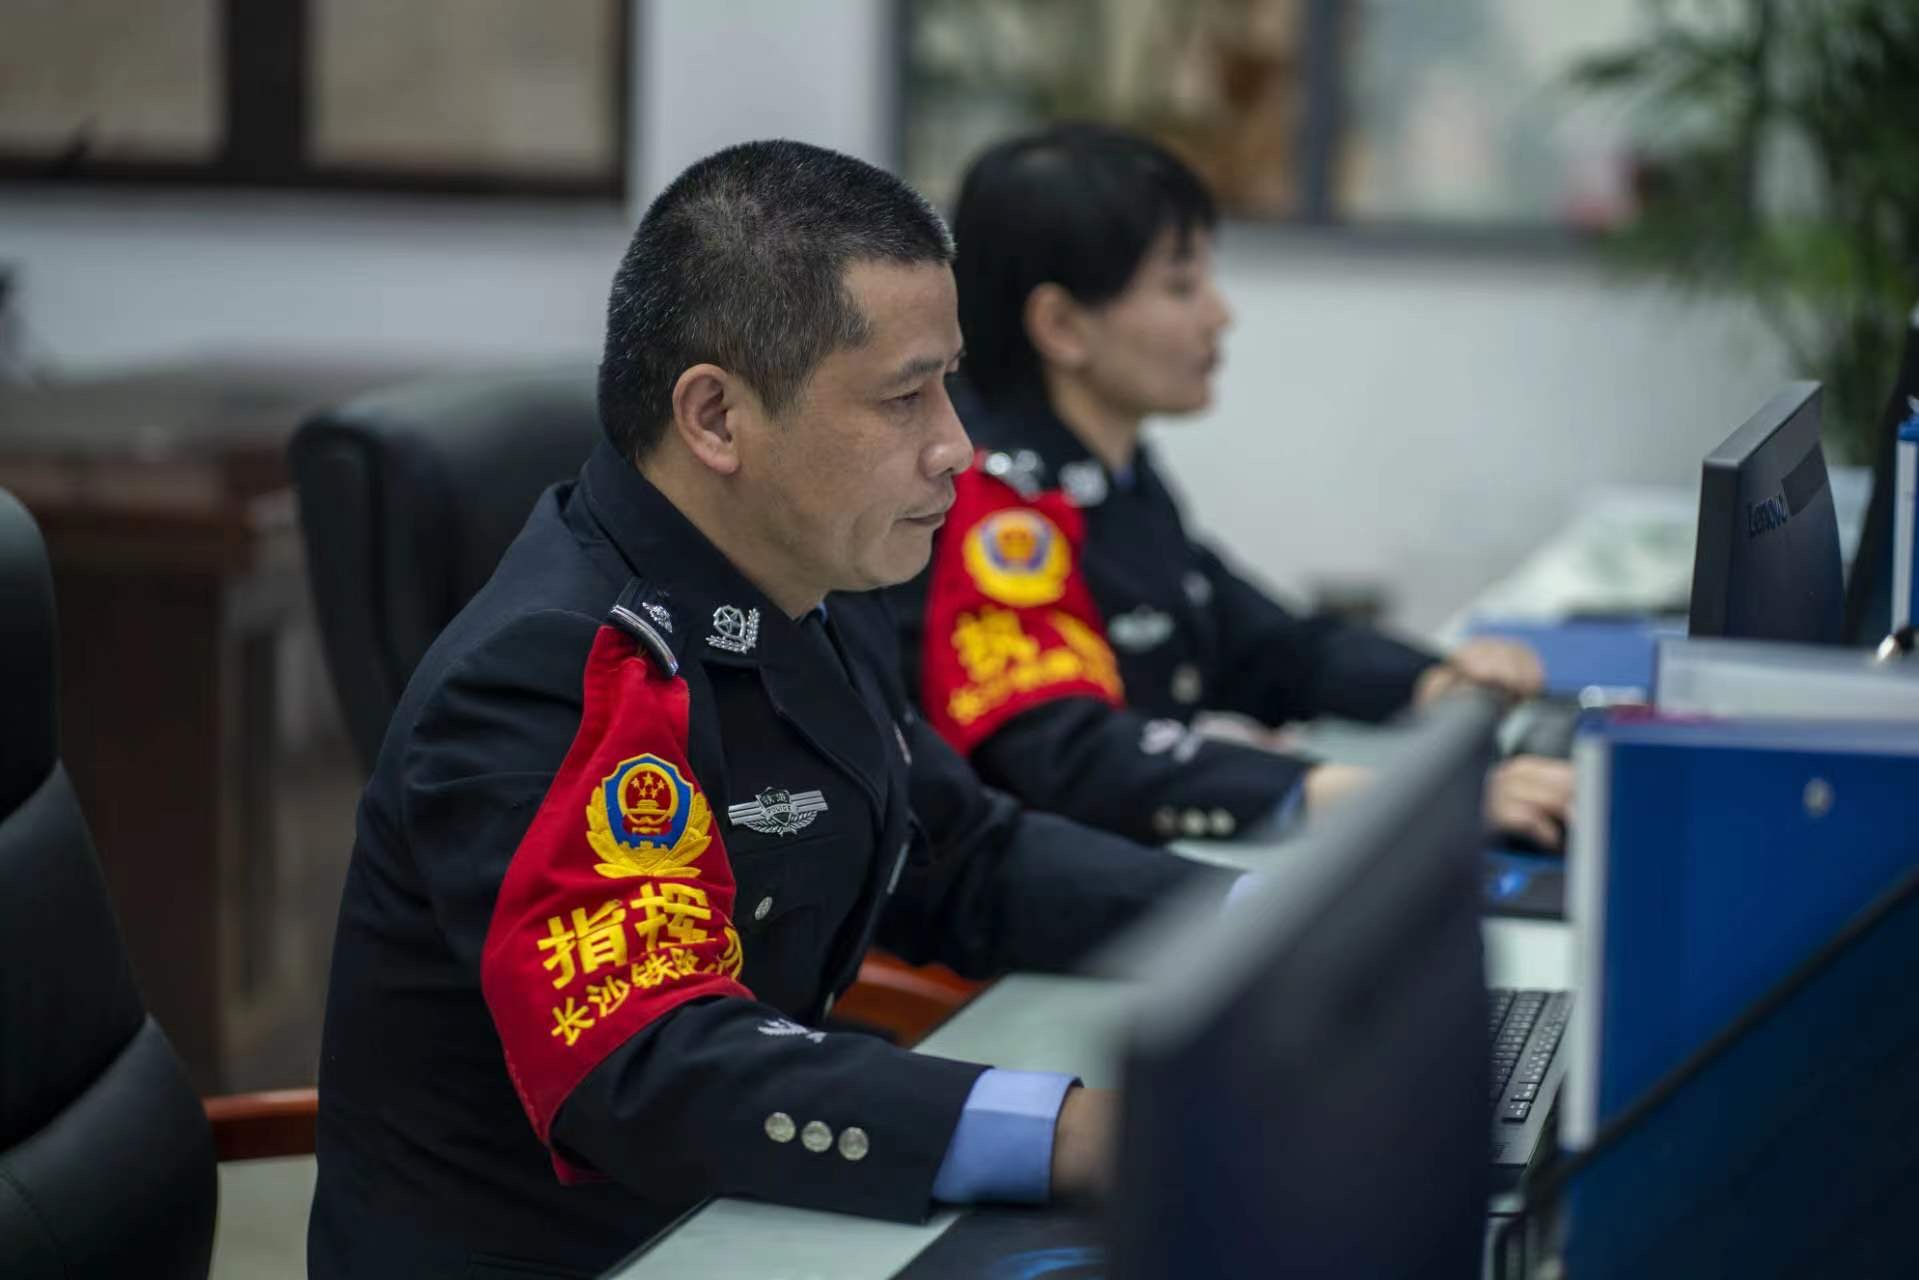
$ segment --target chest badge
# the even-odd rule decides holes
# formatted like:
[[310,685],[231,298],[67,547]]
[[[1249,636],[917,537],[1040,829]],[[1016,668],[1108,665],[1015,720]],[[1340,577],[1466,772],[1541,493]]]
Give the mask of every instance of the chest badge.
[[812,790],[795,793],[781,788],[766,788],[754,800],[730,806],[727,814],[732,823],[760,833],[778,835],[792,835],[809,826],[829,808],[821,790]]
[[1071,551],[1063,531],[1039,511],[1023,508],[1008,508],[989,515],[966,534],[961,555],[968,571],[981,591],[993,600],[1016,607],[1044,606],[1062,598],[1071,567]]
[[723,605],[715,610],[712,621],[714,633],[707,638],[707,643],[715,648],[738,654],[746,654],[756,646],[759,628],[759,614],[757,608],[743,610],[731,605]]
[[706,797],[673,762],[649,753],[624,760],[595,788],[586,807],[588,844],[601,860],[594,869],[607,878],[646,877],[695,877],[699,871],[692,865],[711,843],[711,815]]
[[1174,619],[1166,612],[1142,604],[1128,612],[1113,616],[1108,625],[1108,639],[1114,648],[1127,653],[1138,654],[1148,652],[1165,643],[1173,634],[1175,627]]
[[1058,470],[1061,488],[1075,505],[1083,508],[1097,506],[1104,502],[1109,494],[1109,486],[1105,469],[1096,461],[1085,459],[1065,464]]

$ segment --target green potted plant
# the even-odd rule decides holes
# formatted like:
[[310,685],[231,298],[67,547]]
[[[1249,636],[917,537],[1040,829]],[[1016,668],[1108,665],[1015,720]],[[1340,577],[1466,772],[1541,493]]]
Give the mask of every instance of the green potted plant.
[[1908,317],[1919,298],[1919,0],[1649,0],[1650,33],[1638,44],[1585,59],[1571,72],[1575,86],[1626,101],[1643,142],[1637,170],[1638,217],[1611,237],[1621,264],[1693,292],[1750,297],[1802,372],[1826,383],[1826,436],[1835,455],[1861,462],[1873,455],[1878,416],[1896,367]]

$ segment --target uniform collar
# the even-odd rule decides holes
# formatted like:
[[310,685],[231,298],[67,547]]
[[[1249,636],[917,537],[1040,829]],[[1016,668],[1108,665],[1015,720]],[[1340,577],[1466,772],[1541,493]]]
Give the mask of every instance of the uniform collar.
[[[891,786],[893,737],[885,732],[884,700],[870,673],[855,670],[838,651],[823,609],[792,620],[755,587],[671,501],[607,443],[600,442],[585,465],[580,486],[589,519],[598,525],[633,576],[618,603],[644,617],[656,632],[665,618],[666,640],[681,668],[694,664],[755,668],[776,714],[859,786],[876,826],[884,826]],[[715,738],[709,750],[723,750]]]
[[736,665],[760,665],[787,657],[797,661],[804,652],[799,622],[786,616],[654,485],[605,441],[597,443],[583,470],[581,488],[589,511],[638,582],[621,597],[660,629],[678,661],[701,660]]
[[1117,473],[1103,465],[1058,416],[1042,392],[1021,391],[990,408],[971,388],[963,385],[954,395],[957,410],[977,446],[989,455],[983,464],[991,471],[1004,469],[1016,474],[1007,480],[1019,489],[1018,479],[1027,477],[1038,490],[1060,489],[1080,508],[1100,506],[1115,494],[1129,493],[1141,484],[1153,468],[1145,445],[1136,450],[1132,464]]

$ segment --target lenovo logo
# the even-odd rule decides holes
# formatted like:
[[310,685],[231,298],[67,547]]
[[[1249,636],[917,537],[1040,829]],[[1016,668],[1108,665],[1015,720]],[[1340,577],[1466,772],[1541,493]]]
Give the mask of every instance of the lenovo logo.
[[1749,537],[1754,537],[1785,525],[1790,518],[1790,512],[1783,492],[1778,495],[1747,506],[1747,521]]

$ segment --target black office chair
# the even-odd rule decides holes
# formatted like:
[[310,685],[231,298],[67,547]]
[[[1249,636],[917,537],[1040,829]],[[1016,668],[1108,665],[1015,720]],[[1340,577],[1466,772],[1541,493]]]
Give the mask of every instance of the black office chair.
[[[600,434],[594,370],[574,366],[541,372],[442,378],[372,394],[316,416],[299,429],[290,446],[290,465],[299,495],[311,584],[332,680],[361,760],[370,770],[405,685],[433,639],[487,580],[545,487],[574,475]],[[979,990],[941,966],[914,967],[876,951],[836,1007],[840,1016],[881,1028],[906,1045],[917,1041]]]
[[203,1108],[171,1046],[146,1013],[135,986],[88,830],[57,750],[54,602],[44,547],[32,519],[11,496],[0,492],[0,667],[8,686],[6,728],[0,735],[0,1028],[0,1273],[8,1276],[205,1275],[209,1263],[217,1193],[213,1145]]
[[160,1027],[148,1016],[136,988],[86,821],[58,754],[55,603],[45,548],[34,521],[12,496],[0,490],[0,670],[6,682],[4,728],[0,728],[0,1275],[12,1280],[106,1276],[205,1277],[208,1269],[217,1204],[216,1150],[240,1156],[293,1154],[312,1151],[312,1091],[201,1101]]
[[593,367],[571,366],[541,371],[442,377],[377,392],[321,413],[300,427],[290,445],[290,466],[300,502],[310,579],[329,669],[356,751],[370,770],[406,682],[435,637],[487,580],[544,489],[575,474],[600,434]]

